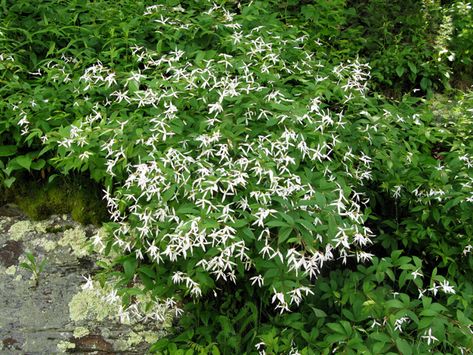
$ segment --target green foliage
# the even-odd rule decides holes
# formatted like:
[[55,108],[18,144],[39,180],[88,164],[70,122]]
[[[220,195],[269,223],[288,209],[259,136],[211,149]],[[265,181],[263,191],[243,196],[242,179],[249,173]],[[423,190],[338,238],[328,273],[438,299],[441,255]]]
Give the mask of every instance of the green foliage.
[[[469,212],[471,200],[471,156],[473,149],[471,142],[471,131],[472,127],[470,107],[473,101],[471,94],[455,99],[460,103],[455,105],[450,102],[443,102],[438,97],[425,107],[424,112],[418,110],[413,120],[404,120],[400,117],[391,116],[389,126],[398,125],[399,129],[391,134],[388,151],[387,146],[381,147],[376,156],[380,161],[377,181],[380,181],[380,188],[385,191],[385,199],[391,199],[396,211],[394,216],[384,215],[381,221],[384,231],[389,231],[386,236],[380,236],[383,246],[395,248],[400,247],[425,253],[443,267],[449,267],[451,276],[457,275],[457,263],[450,263],[467,248],[471,241],[471,216]],[[380,163],[389,160],[388,168]],[[404,142],[396,147],[394,142]],[[394,239],[389,233],[395,234]]]
[[471,2],[459,1],[455,1],[449,9],[448,12],[448,18],[453,28],[453,34],[449,44],[449,48],[455,56],[455,60],[453,64],[454,74],[454,80],[457,86],[463,89],[470,87],[473,83],[472,55],[473,51],[473,14]]
[[[256,299],[265,300],[264,294],[257,296],[258,290],[239,287],[237,293],[225,292],[221,296],[195,304],[191,303],[186,306],[186,311],[179,324],[181,328],[174,337],[161,340],[152,347],[153,352],[171,354],[177,349],[193,351],[197,354],[210,353],[257,353],[256,348],[250,348],[249,344],[260,344],[259,348],[269,354],[288,353],[297,348],[301,354],[312,354],[338,352],[375,354],[384,353],[402,353],[421,354],[436,350],[442,353],[455,353],[459,348],[468,349],[472,346],[471,329],[473,315],[470,308],[472,282],[464,280],[462,285],[450,285],[443,276],[438,275],[436,268],[427,274],[428,265],[424,265],[421,258],[406,256],[402,250],[395,250],[390,257],[374,258],[371,266],[359,266],[354,270],[335,270],[319,278],[314,289],[315,295],[308,298],[295,313],[276,315],[260,304],[250,301]],[[429,331],[434,338],[427,342]]]
[[[103,188],[111,222],[93,240],[96,248],[115,257],[111,263],[101,262],[100,282],[114,281],[116,290],[108,297],[123,300],[122,318],[130,317],[135,303],[151,307],[161,302],[179,316],[176,332],[152,345],[151,352],[175,354],[265,354],[392,353],[467,353],[472,351],[472,238],[473,168],[472,121],[473,93],[450,91],[450,85],[459,86],[457,75],[471,75],[472,14],[468,4],[460,1],[251,1],[183,2],[168,0],[155,5],[146,1],[14,1],[0,20],[0,180],[7,193],[35,219],[51,213],[70,213],[83,223],[99,223],[105,215],[98,191]],[[73,176],[89,176],[98,184],[77,180]],[[156,312],[156,321],[166,321],[164,314]],[[43,183],[26,182],[34,177]]]
[[36,259],[34,255],[31,253],[26,253],[26,255],[27,261],[19,264],[20,267],[25,269],[31,271],[35,287],[37,286],[40,278],[40,276],[43,271],[45,266],[46,266],[47,260],[45,258],[40,261]]
[[[430,93],[434,90],[448,85],[451,70],[447,59],[449,52],[442,52],[446,47],[442,47],[449,38],[439,39],[439,33],[441,24],[444,19],[441,6],[439,1],[392,1],[388,2],[375,0],[368,3],[361,1],[351,1],[356,14],[352,19],[361,32],[361,36],[364,40],[358,48],[360,55],[368,59],[372,68],[372,76],[378,86],[390,96],[399,97],[404,93],[419,90],[425,93]],[[447,37],[452,34],[448,31],[443,35]]]

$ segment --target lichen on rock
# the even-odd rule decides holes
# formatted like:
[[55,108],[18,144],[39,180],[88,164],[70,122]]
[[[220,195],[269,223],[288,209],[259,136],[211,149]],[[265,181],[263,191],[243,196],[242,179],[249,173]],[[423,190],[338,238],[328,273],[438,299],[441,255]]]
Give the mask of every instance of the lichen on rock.
[[74,329],[73,336],[76,338],[80,338],[90,334],[90,332],[88,328],[79,326]]
[[32,222],[25,220],[26,221],[21,221],[17,222],[10,227],[8,233],[10,235],[10,239],[16,241],[20,240],[24,238],[26,234],[34,230],[34,226]]
[[32,243],[34,246],[38,246],[44,249],[46,252],[50,252],[56,249],[57,247],[57,243],[54,241],[47,238],[39,238],[34,240],[33,239]]
[[[121,299],[117,294],[117,291],[113,288],[114,282],[110,281],[104,284],[102,288],[99,282],[86,282],[81,291],[74,295],[69,305],[70,315],[70,319],[78,325],[83,323],[105,324],[110,321],[127,327],[128,331],[124,332],[120,336],[114,343],[114,349],[118,351],[128,351],[151,344],[167,334],[172,325],[172,321],[174,317],[173,309],[168,304],[153,300],[149,294],[145,292],[135,295],[135,301],[127,307],[123,307]],[[106,328],[100,327],[102,336],[108,338],[110,335]],[[133,290],[144,290],[143,285],[135,284]],[[159,315],[160,320],[155,319]]]
[[41,234],[47,233],[47,230],[50,224],[48,221],[41,221],[37,222],[34,222],[34,229],[39,233],[43,233]]
[[5,271],[6,274],[12,276],[14,276],[16,274],[16,270],[17,270],[15,265],[11,265],[13,266],[8,267]]
[[57,344],[57,348],[59,352],[64,353],[65,353],[72,349],[75,349],[76,345],[73,343],[66,341],[61,341]]
[[118,351],[124,352],[129,351],[138,345],[144,343],[148,344],[152,344],[157,341],[166,334],[162,331],[130,331],[130,332],[117,341],[114,348]]
[[[87,284],[81,287],[83,275],[95,274],[94,261],[113,266],[114,253],[103,255],[106,229],[80,225],[67,216],[56,215],[40,222],[25,220],[23,215],[11,217],[4,216],[0,218],[3,228],[0,232],[0,280],[9,285],[9,289],[0,290],[0,298],[8,299],[0,309],[0,329],[19,341],[18,346],[22,353],[57,353],[61,352],[94,353],[98,351],[133,353],[145,353],[149,346],[167,334],[172,324],[173,314],[172,310],[146,293],[143,286],[134,280],[133,293],[130,305],[124,306],[120,293],[127,292],[126,287],[115,291],[116,279],[109,279],[102,287],[99,282],[88,279]],[[31,272],[17,266],[22,262],[27,262],[25,251],[32,253],[38,262],[44,259],[48,260],[37,287],[32,287],[29,279]],[[26,334],[20,332],[26,327],[32,330]]]
[[85,320],[89,320],[102,321],[106,319],[115,319],[117,316],[117,309],[115,305],[106,302],[103,298],[106,293],[99,292],[95,289],[86,289],[79,292],[73,296],[69,304],[70,318],[72,321],[77,322]]
[[91,244],[88,240],[85,233],[84,229],[80,227],[77,227],[73,229],[64,230],[63,237],[59,240],[58,244],[61,246],[69,246],[72,250],[73,255],[79,258],[89,255],[92,249]]

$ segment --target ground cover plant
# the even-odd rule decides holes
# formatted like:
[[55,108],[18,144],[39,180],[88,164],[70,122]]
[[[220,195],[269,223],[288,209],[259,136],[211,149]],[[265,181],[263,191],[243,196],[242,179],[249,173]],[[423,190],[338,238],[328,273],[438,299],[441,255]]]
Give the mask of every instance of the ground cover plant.
[[[472,206],[473,198],[472,93],[451,90],[459,81],[452,75],[469,75],[471,5],[464,2],[411,1],[387,5],[357,1],[240,1],[165,2],[122,1],[114,7],[104,1],[71,1],[5,3],[0,26],[1,111],[0,130],[0,178],[5,188],[14,189],[25,175],[52,185],[61,176],[82,174],[102,186],[110,220],[104,232],[92,238],[96,249],[114,257],[114,263],[102,265],[101,282],[113,281],[115,288],[108,299],[121,299],[123,319],[135,317],[136,299],[146,299],[150,306],[162,305],[153,317],[162,322],[170,313],[177,316],[176,332],[154,344],[149,351],[160,353],[228,353],[305,354],[338,352],[353,353],[469,353],[472,349]],[[379,36],[376,14],[383,10],[385,35]],[[420,10],[406,23],[405,9]]]

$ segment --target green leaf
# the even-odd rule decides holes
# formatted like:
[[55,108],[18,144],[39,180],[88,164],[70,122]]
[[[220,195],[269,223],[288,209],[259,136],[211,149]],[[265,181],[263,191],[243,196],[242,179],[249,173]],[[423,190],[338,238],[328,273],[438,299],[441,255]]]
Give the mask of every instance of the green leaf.
[[403,73],[404,75],[405,68],[401,66],[397,66],[396,68],[396,72],[399,77],[402,77]]
[[205,57],[206,53],[207,52],[202,51],[198,51],[196,56],[195,58],[195,62],[197,65],[201,65],[202,62]]
[[164,192],[162,196],[163,200],[166,201],[170,200],[175,195],[177,186],[175,185],[171,185],[171,187]]
[[337,333],[338,334],[331,334],[325,337],[325,341],[329,342],[330,343],[337,343],[346,339],[346,335]]
[[10,188],[15,181],[16,179],[15,177],[11,177],[9,178],[4,180],[3,183],[7,188]]
[[431,83],[430,79],[426,77],[423,77],[420,83],[420,85],[421,89],[425,91],[430,87]]
[[417,74],[417,68],[415,64],[409,61],[408,64],[408,65],[410,69],[413,74]]
[[345,334],[350,337],[351,336],[353,331],[350,323],[347,321],[342,320],[340,323],[343,327],[345,331]]
[[146,289],[150,290],[154,288],[155,284],[153,280],[153,279],[142,273],[140,273],[140,279],[144,285],[145,285]]
[[135,288],[126,288],[125,291],[126,294],[131,296],[142,295],[144,294],[144,291],[142,289],[134,287]]
[[13,155],[17,152],[17,146],[13,145],[2,145],[4,146],[0,146],[0,157],[12,156]]
[[136,260],[135,256],[130,256],[123,262],[124,272],[126,277],[130,279],[133,277],[137,266],[137,258]]
[[30,157],[26,155],[22,155],[15,158],[16,163],[20,166],[29,171],[31,166],[32,161],[31,157]]
[[50,183],[60,175],[56,174],[53,174],[51,175],[50,175],[48,179],[48,183]]
[[288,226],[290,225],[285,222],[278,220],[272,220],[268,222],[265,224],[269,227],[290,227]]
[[140,266],[142,267],[138,268],[138,272],[142,273],[146,275],[151,278],[155,278],[156,276],[155,272],[152,267],[148,266]]
[[290,227],[284,227],[280,228],[278,236],[278,243],[279,245],[284,243],[289,237],[292,231],[292,228]]
[[33,270],[31,265],[25,262],[22,262],[18,265],[21,267],[28,270],[33,271]]
[[169,343],[170,343],[169,339],[166,338],[162,338],[156,342],[151,346],[150,351],[155,352],[159,352],[157,351],[163,350],[167,348]]
[[411,355],[412,353],[412,347],[406,340],[399,338],[397,338],[396,341],[396,345],[401,354],[406,355]]
[[32,263],[30,264],[34,264],[35,262],[35,258],[33,254],[31,253],[26,253],[26,255],[27,259]]
[[315,231],[316,229],[313,223],[310,222],[306,220],[302,219],[297,219],[296,222],[301,225],[306,229],[309,231]]
[[288,214],[283,212],[279,212],[279,213],[284,220],[286,220],[287,223],[289,223],[289,225],[294,226],[295,221],[293,220],[295,219]]
[[337,333],[346,335],[346,332],[344,328],[341,324],[337,323],[328,323],[327,326],[332,330]]
[[404,309],[404,304],[402,302],[397,299],[391,299],[393,300],[386,301],[385,304],[386,308]]
[[320,318],[324,318],[328,316],[327,315],[323,310],[310,306],[314,313],[316,317]]
[[445,212],[449,211],[452,207],[456,206],[461,202],[465,199],[464,198],[463,196],[460,196],[450,200],[446,203],[445,204],[443,208]]
[[383,342],[378,342],[373,345],[373,352],[374,354],[379,353],[379,354],[384,353],[382,350],[385,346],[385,343]]
[[383,343],[388,343],[392,340],[391,339],[386,333],[380,332],[374,332],[376,333],[371,333],[369,336],[369,338]]
[[223,334],[228,335],[233,334],[234,332],[234,328],[233,328],[231,320],[228,317],[224,316],[218,316],[217,319],[221,326],[222,332]]
[[292,111],[293,109],[293,107],[288,105],[285,105],[277,103],[271,102],[270,106],[274,109],[281,111],[287,112],[288,111]]
[[387,274],[391,281],[394,281],[395,280],[395,276],[392,270],[393,269],[387,268],[385,271],[386,275]]
[[400,274],[398,284],[400,289],[401,288],[402,288],[407,280],[409,275],[408,271],[405,270]]
[[43,169],[46,163],[45,160],[41,159],[34,161],[31,165],[31,169],[35,170],[39,170]]
[[45,257],[40,263],[38,268],[38,272],[41,273],[43,272],[44,268],[45,267],[47,263],[47,259]]

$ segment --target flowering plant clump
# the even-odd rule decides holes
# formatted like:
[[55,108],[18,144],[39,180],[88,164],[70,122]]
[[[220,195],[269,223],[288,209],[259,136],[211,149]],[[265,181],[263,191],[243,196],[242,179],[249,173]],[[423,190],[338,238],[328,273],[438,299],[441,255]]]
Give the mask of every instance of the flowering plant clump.
[[[312,293],[309,286],[327,262],[339,259],[345,264],[350,257],[365,262],[372,256],[363,249],[371,243],[372,232],[363,224],[365,217],[360,206],[367,201],[355,189],[370,179],[371,158],[351,142],[358,136],[363,140],[363,116],[360,112],[365,104],[366,82],[369,76],[368,67],[355,60],[334,65],[319,57],[324,48],[312,41],[297,28],[275,21],[267,25],[251,26],[220,5],[206,7],[202,18],[186,13],[182,7],[150,6],[144,13],[145,19],[154,23],[156,33],[167,34],[170,25],[180,30],[168,38],[164,35],[160,51],[130,44],[128,70],[117,73],[109,64],[99,61],[84,68],[75,78],[78,100],[90,96],[96,98],[88,113],[75,120],[66,134],[47,134],[47,146],[58,146],[57,166],[84,169],[92,162],[103,162],[103,174],[108,176],[106,200],[114,224],[111,242],[125,253],[158,265],[157,289],[173,295],[179,288],[197,298],[217,287],[220,281],[236,283],[238,278],[247,277],[256,286],[269,288],[276,310],[283,312],[300,303],[303,296]],[[213,42],[211,51],[193,39],[205,20]],[[56,78],[58,63],[47,62],[45,75]],[[66,70],[61,79],[75,75]]]
[[[83,288],[116,309],[121,320],[169,322],[172,315],[181,317],[175,335],[154,343],[152,351],[175,354],[188,349],[197,353],[325,353],[337,351],[373,353],[426,351],[471,351],[472,304],[470,271],[473,267],[471,217],[473,152],[471,142],[471,93],[458,94],[450,107],[437,96],[430,101],[406,96],[399,102],[388,101],[373,90],[371,75],[382,84],[392,80],[379,76],[393,72],[400,78],[398,90],[432,93],[438,80],[445,84],[449,76],[435,77],[451,60],[441,59],[441,68],[423,46],[414,65],[411,52],[404,64],[396,62],[394,45],[375,55],[363,57],[359,38],[345,39],[360,32],[347,20],[357,16],[355,24],[370,23],[356,2],[232,1],[126,1],[117,8],[103,1],[50,2],[35,7],[18,0],[0,26],[2,91],[0,130],[0,181],[7,187],[15,186],[22,172],[51,183],[57,175],[85,174],[101,184],[111,221],[91,240],[96,250],[109,256],[99,263],[104,272],[97,276],[104,291],[89,277]],[[438,49],[455,58],[450,45],[456,21],[433,16],[442,5],[426,1],[418,18],[422,20],[415,33],[438,27],[439,31],[419,37],[421,42],[436,35]],[[424,58],[429,58],[424,72],[418,72]]]

